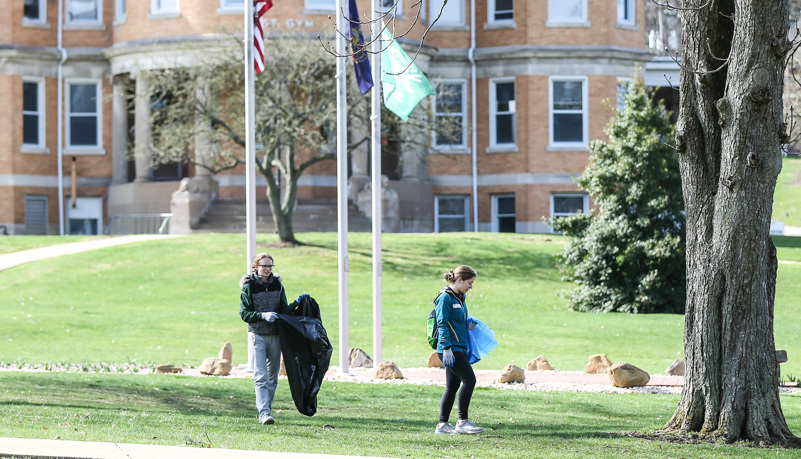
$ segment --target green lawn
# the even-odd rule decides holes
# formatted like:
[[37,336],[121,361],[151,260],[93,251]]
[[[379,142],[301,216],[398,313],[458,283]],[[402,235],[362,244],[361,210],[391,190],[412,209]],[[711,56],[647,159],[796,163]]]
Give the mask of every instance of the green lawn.
[[98,236],[32,236],[0,236],[0,254],[9,253],[29,249],[48,246],[65,243],[77,242],[100,237]]
[[772,220],[784,222],[788,226],[801,227],[801,158],[797,157],[783,157],[782,170],[778,179],[774,196],[774,203],[773,207]]
[[[245,241],[242,235],[207,234],[159,241],[133,243],[27,264],[4,271],[0,291],[0,363],[74,363],[129,362],[196,366],[230,340],[234,347],[234,363],[246,362],[245,325],[238,316],[239,278],[246,268]],[[383,307],[383,358],[404,367],[425,366],[430,350],[424,340],[424,324],[445,269],[463,263],[474,266],[480,274],[468,298],[469,311],[495,330],[499,346],[476,368],[499,369],[511,362],[520,366],[541,354],[557,369],[581,370],[591,354],[606,353],[613,362],[626,361],[653,373],[662,373],[682,352],[683,316],[675,315],[584,314],[567,311],[560,292],[571,286],[560,280],[552,259],[563,243],[559,236],[465,233],[443,235],[421,234],[389,234],[384,236]],[[272,237],[259,237],[259,249],[272,253],[291,300],[299,293],[310,293],[321,305],[324,323],[335,348],[339,343],[335,233],[309,233],[298,236],[310,245],[297,248],[277,248]],[[350,235],[349,308],[349,347],[360,347],[372,355],[372,295],[369,234]],[[790,361],[783,365],[783,374],[801,376],[801,315],[798,309],[800,265],[780,264],[776,306],[776,346],[787,350]],[[797,258],[801,250],[792,238],[779,238],[779,257]],[[334,351],[332,365],[338,365],[338,350]]]
[[[320,396],[320,412],[310,419],[295,412],[284,380],[278,392],[279,423],[269,431],[256,424],[251,380],[127,374],[0,372],[0,436],[130,442],[285,451],[397,456],[508,457],[535,451],[539,457],[764,457],[769,451],[719,445],[675,445],[622,437],[622,431],[648,431],[661,427],[677,406],[678,396],[551,393],[479,388],[471,408],[472,418],[492,430],[483,436],[444,438],[432,436],[441,387],[327,382]],[[133,243],[21,265],[2,272],[0,294],[0,365],[77,363],[103,368],[122,363],[197,365],[228,341],[234,344],[234,363],[246,362],[245,325],[238,316],[238,279],[246,268],[244,235],[203,234],[165,240]],[[552,261],[564,242],[559,236],[541,235],[462,233],[458,234],[384,234],[383,357],[403,367],[423,367],[431,350],[424,341],[424,322],[445,269],[464,263],[475,267],[480,275],[468,297],[469,310],[495,330],[499,345],[477,368],[498,369],[511,362],[521,366],[542,353],[557,370],[582,370],[589,354],[606,353],[613,362],[626,361],[656,375],[682,354],[682,315],[585,314],[567,311],[560,292],[571,286],[561,281]],[[310,233],[297,236],[309,245],[296,248],[278,247],[273,236],[259,236],[259,249],[272,253],[291,300],[304,291],[318,299],[331,342],[338,348],[336,234]],[[775,313],[776,348],[788,350],[789,361],[781,366],[784,377],[801,377],[801,282],[801,264],[780,264]],[[349,344],[372,353],[370,234],[350,234]],[[801,260],[799,238],[774,238],[780,259]],[[800,432],[799,396],[782,397],[790,429]],[[791,457],[787,451],[769,450],[770,456]],[[339,365],[337,348],[331,365]]]
[[[315,453],[368,455],[396,457],[447,457],[640,458],[797,457],[797,451],[749,448],[719,444],[680,445],[628,437],[623,432],[650,432],[662,426],[678,404],[678,395],[554,393],[476,388],[471,405],[471,417],[488,431],[476,436],[438,436],[433,434],[442,387],[436,386],[326,382],[320,394],[318,414],[308,418],[295,411],[285,379],[280,381],[274,404],[276,424],[266,428],[256,423],[252,383],[249,379],[203,378],[166,375],[130,375],[2,372],[0,392],[0,436],[97,441]],[[784,410],[791,430],[801,431],[801,418],[797,409],[789,408]],[[799,406],[800,396],[784,395],[781,400],[786,407]]]

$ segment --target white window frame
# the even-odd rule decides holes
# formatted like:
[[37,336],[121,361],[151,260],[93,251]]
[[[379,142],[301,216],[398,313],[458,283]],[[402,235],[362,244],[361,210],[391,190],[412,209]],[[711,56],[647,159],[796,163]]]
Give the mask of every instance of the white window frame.
[[635,8],[636,2],[635,0],[617,0],[617,22],[618,26],[626,26],[630,27],[636,25],[636,18],[635,14],[636,10]]
[[[588,78],[583,76],[551,76],[549,79],[549,144],[551,148],[577,148],[586,149],[588,142]],[[578,81],[582,82],[582,106],[581,110],[554,110],[554,84],[558,82],[566,82],[569,81]],[[556,142],[554,139],[554,115],[559,114],[572,114],[580,113],[582,116],[582,137],[581,141],[562,141]]]
[[[501,149],[505,151],[510,148],[516,148],[516,142],[517,138],[516,133],[516,82],[514,77],[509,78],[498,78],[490,79],[490,140],[490,149]],[[505,112],[497,112],[497,84],[513,83],[514,87],[514,92],[515,98],[510,105],[510,110]],[[497,135],[497,116],[502,115],[507,115],[512,114],[512,132],[514,139],[512,143],[499,143],[496,141]]]
[[[433,26],[434,29],[441,28],[457,28],[465,26],[465,0],[448,0],[442,15]],[[443,2],[442,0],[429,0],[429,20],[433,21],[438,15]]]
[[126,22],[127,18],[127,0],[115,0],[115,23],[122,23]]
[[[558,217],[563,217],[567,216],[576,215],[576,212],[566,213],[563,212],[557,213],[553,210],[555,209],[554,202],[555,198],[564,197],[579,197],[583,198],[583,205],[582,212],[585,213],[589,212],[589,194],[583,193],[557,192],[559,193],[552,193],[550,199],[550,216],[552,220]],[[551,227],[551,232],[555,232],[552,226]]]
[[[37,115],[37,120],[38,138],[36,143],[24,143],[24,134],[23,137],[22,152],[27,153],[47,153],[46,146],[46,125],[45,82],[44,78],[32,77],[23,77],[23,83],[36,84],[37,100],[37,108],[35,112],[23,110],[22,112],[23,116],[28,115]],[[23,121],[23,129],[24,127],[24,119]]]
[[436,149],[441,151],[456,150],[466,150],[467,148],[467,81],[462,79],[441,79],[436,82],[437,85],[461,85],[461,111],[458,113],[446,113],[438,114],[437,109],[437,98],[433,97],[432,110],[433,116],[435,119],[439,117],[461,117],[462,123],[462,131],[461,142],[458,144],[437,144],[437,133],[435,129],[432,133],[432,144]]
[[103,0],[93,0],[97,10],[97,19],[91,20],[86,20],[82,19],[76,20],[70,20],[69,15],[69,7],[71,0],[66,0],[65,9],[66,7],[65,16],[65,25],[79,26],[102,26],[103,22]]
[[[63,154],[105,154],[102,144],[103,132],[103,123],[102,102],[103,98],[102,89],[102,81],[98,79],[68,79],[65,83],[65,108],[66,118],[65,135],[66,147]],[[73,85],[94,85],[96,88],[96,93],[95,112],[87,113],[73,114],[71,104],[71,93]],[[71,125],[74,117],[89,117],[91,116],[95,117],[96,127],[96,140],[94,145],[73,145],[71,137]]]
[[588,25],[588,4],[587,0],[575,0],[582,5],[582,11],[580,16],[559,16],[555,10],[554,5],[563,3],[567,0],[548,0],[548,20],[545,26],[565,26]]
[[[491,232],[495,233],[499,232],[499,218],[504,217],[510,216],[515,217],[515,222],[517,222],[516,216],[516,195],[513,193],[504,193],[500,194],[492,194],[491,217]],[[513,214],[500,214],[499,209],[498,200],[501,198],[511,198],[515,199],[515,209]],[[517,224],[515,223],[515,232],[517,232]]]
[[[439,234],[440,230],[439,223],[440,218],[439,209],[439,198],[462,198],[464,203],[464,222],[463,231],[469,231],[469,213],[470,199],[469,195],[448,195],[445,194],[441,195],[435,195],[434,204],[434,232]],[[446,218],[459,218],[452,216],[446,216]]]
[[46,22],[47,16],[47,0],[35,0],[39,5],[39,16],[36,18],[28,17],[23,15],[23,23],[31,24],[32,23],[38,24],[42,24]]
[[175,4],[173,8],[161,6],[161,0],[151,0],[150,11],[150,17],[171,17],[176,16],[180,14],[180,0],[174,0]]
[[220,14],[242,14],[245,5],[244,0],[219,0],[219,7],[217,13]]
[[508,19],[496,19],[497,10],[496,3],[497,0],[488,0],[487,10],[488,14],[487,20],[488,24],[508,24],[514,22],[514,7],[513,5],[512,13],[513,17]]
[[304,13],[308,13],[310,11],[336,11],[336,0],[305,0],[304,7]]

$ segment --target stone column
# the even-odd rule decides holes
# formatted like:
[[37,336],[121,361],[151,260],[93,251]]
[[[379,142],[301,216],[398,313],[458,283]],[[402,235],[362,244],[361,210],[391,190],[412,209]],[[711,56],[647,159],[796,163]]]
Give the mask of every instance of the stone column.
[[[195,173],[193,181],[208,195],[209,199],[214,199],[217,193],[217,183],[212,177],[211,171],[202,165],[210,164],[212,155],[217,146],[212,136],[212,131],[211,122],[206,118],[198,117],[196,123],[196,134],[194,139]],[[213,96],[207,80],[202,77],[198,77],[203,79],[198,86],[196,93],[199,102],[206,103]]]
[[[356,149],[352,152],[350,157],[352,174],[349,180],[349,192],[348,196],[353,202],[357,202],[359,193],[370,180],[370,171],[368,167],[369,163],[370,149],[369,141],[363,143]],[[360,138],[365,136],[365,129],[369,129],[371,126],[365,126],[361,124],[351,127],[354,138]]]
[[147,73],[143,71],[136,76],[135,97],[135,159],[136,175],[135,182],[139,182],[150,181],[152,176],[152,160],[150,146],[152,139],[151,112],[152,107],[151,102],[151,90],[149,85]]
[[129,128],[128,121],[128,109],[127,92],[126,88],[129,81],[126,75],[118,75],[113,78],[112,113],[112,185],[127,183],[127,145]]
[[[423,154],[421,145],[425,145],[425,135],[429,135],[428,132],[410,132],[408,127],[403,126],[400,128],[405,130],[404,137],[409,136],[417,136],[416,142],[407,143],[405,142],[400,144],[401,167],[401,180],[419,180],[427,176],[427,172],[423,158],[420,156]],[[420,103],[425,104],[425,101]]]

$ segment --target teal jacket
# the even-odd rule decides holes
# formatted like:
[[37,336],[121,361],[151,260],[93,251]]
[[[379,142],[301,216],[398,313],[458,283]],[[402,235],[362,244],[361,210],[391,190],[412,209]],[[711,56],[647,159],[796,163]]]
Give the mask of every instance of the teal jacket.
[[461,300],[455,292],[446,287],[440,291],[434,302],[436,314],[439,337],[437,345],[437,352],[442,353],[445,348],[450,347],[452,351],[456,351],[467,352],[467,322],[468,312],[465,301]]

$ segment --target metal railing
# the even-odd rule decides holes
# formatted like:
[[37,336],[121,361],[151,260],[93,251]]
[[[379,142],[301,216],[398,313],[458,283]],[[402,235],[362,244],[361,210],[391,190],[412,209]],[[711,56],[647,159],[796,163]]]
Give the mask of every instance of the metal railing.
[[124,234],[168,234],[170,221],[173,215],[172,213],[156,213],[152,214],[122,214],[116,215],[111,218],[106,226],[104,233],[117,235]]

